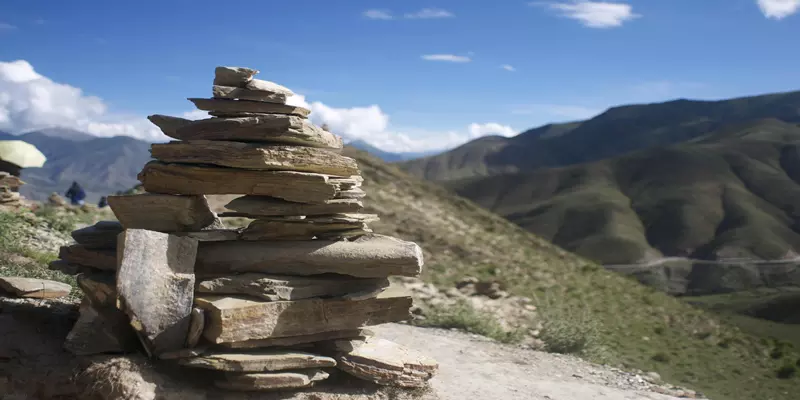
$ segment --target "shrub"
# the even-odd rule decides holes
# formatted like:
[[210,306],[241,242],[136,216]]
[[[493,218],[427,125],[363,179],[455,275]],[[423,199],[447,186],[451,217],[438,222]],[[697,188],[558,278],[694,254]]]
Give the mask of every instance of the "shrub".
[[776,372],[776,376],[780,379],[789,379],[793,377],[797,374],[797,366],[790,364],[785,364],[779,368]]
[[658,352],[651,357],[653,361],[664,363],[668,363],[670,360],[670,356],[666,353],[662,352]]
[[586,356],[599,362],[603,362],[605,358],[605,348],[601,345],[599,327],[586,307],[579,310],[558,305],[552,303],[539,306],[539,317],[542,322],[542,328],[538,337],[545,343],[545,350],[555,353],[581,355]]
[[93,222],[93,217],[91,213],[85,212],[79,209],[74,209],[63,207],[43,206],[35,211],[35,214],[46,222],[49,227],[65,234],[69,234],[75,229],[77,224],[82,222],[87,224]]
[[494,316],[489,313],[478,311],[469,303],[463,300],[449,306],[442,306],[432,307],[426,314],[426,319],[418,322],[415,324],[422,326],[436,327],[449,329],[453,328],[488,337],[504,343],[512,343],[519,342],[524,336],[524,329],[519,329],[512,331],[506,331],[495,318]]

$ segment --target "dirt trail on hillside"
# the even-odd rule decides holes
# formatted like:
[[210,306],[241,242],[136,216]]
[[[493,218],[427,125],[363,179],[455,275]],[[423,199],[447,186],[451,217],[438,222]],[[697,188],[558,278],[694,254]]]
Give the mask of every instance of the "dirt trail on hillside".
[[579,400],[672,400],[678,398],[649,391],[656,385],[650,384],[641,376],[591,364],[574,357],[538,352],[500,344],[478,336],[440,329],[425,329],[399,324],[388,324],[373,328],[378,335],[416,349],[436,359],[440,365],[440,370],[431,382],[433,391],[443,400],[482,399]]

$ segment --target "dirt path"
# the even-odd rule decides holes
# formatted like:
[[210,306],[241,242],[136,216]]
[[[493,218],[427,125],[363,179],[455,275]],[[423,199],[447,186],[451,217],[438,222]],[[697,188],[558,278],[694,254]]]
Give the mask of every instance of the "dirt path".
[[481,399],[580,400],[673,400],[678,398],[649,391],[654,385],[649,383],[641,376],[594,365],[573,357],[526,350],[499,344],[477,336],[452,331],[420,328],[397,324],[387,324],[372,329],[380,336],[419,350],[436,359],[440,364],[440,370],[432,382],[433,391],[443,400]]

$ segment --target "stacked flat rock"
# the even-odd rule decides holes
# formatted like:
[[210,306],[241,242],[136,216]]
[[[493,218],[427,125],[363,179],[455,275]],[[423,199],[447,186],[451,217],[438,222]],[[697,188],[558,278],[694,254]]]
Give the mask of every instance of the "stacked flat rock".
[[15,209],[21,207],[21,197],[19,191],[20,186],[24,184],[18,177],[10,174],[8,172],[0,171],[0,209]]
[[[235,67],[217,67],[210,99],[188,99],[213,117],[195,121],[155,114],[148,118],[175,142],[151,145],[152,162],[146,164],[138,177],[146,194],[108,196],[108,202],[120,223],[105,222],[73,232],[77,244],[65,247],[52,267],[77,276],[87,299],[81,309],[81,317],[67,341],[67,348],[86,354],[95,351],[129,351],[132,334],[146,354],[191,368],[217,371],[216,386],[229,390],[271,390],[308,387],[327,378],[332,368],[381,384],[411,387],[424,385],[436,369],[436,363],[426,359],[423,366],[406,373],[391,370],[397,366],[417,365],[422,359],[416,353],[386,340],[371,340],[367,326],[410,319],[411,298],[382,296],[391,275],[418,276],[423,263],[421,249],[414,243],[373,233],[368,225],[379,217],[363,213],[362,179],[356,160],[341,155],[342,139],[308,122],[308,109],[285,104],[292,91],[278,84],[253,78],[257,70]],[[241,195],[226,205],[227,212],[218,216],[211,209],[205,195]],[[219,216],[247,217],[253,220],[246,228],[226,230]],[[87,340],[93,330],[97,339]]]

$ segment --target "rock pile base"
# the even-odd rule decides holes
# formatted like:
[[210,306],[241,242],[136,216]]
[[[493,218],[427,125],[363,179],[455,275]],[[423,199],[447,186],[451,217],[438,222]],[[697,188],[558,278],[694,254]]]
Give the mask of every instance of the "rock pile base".
[[[157,115],[148,118],[176,142],[152,145],[153,160],[138,175],[146,194],[110,196],[108,202],[120,222],[104,222],[72,232],[76,244],[63,247],[51,268],[77,275],[84,297],[80,316],[64,347],[77,354],[138,351],[189,370],[213,370],[215,386],[231,390],[254,391],[308,387],[328,378],[331,367],[378,384],[405,387],[423,387],[436,371],[436,362],[392,342],[374,337],[364,326],[409,320],[412,298],[383,296],[390,275],[417,277],[423,264],[421,248],[413,243],[373,233],[368,224],[379,216],[361,213],[365,194],[357,162],[340,154],[342,139],[308,122],[309,110],[284,104],[293,91],[277,84],[253,78],[258,71],[236,67],[217,67],[211,99],[189,99],[215,117],[197,121]],[[226,206],[232,212],[222,215],[244,217],[254,220],[244,229],[226,229],[204,196],[211,194],[241,194]]]

